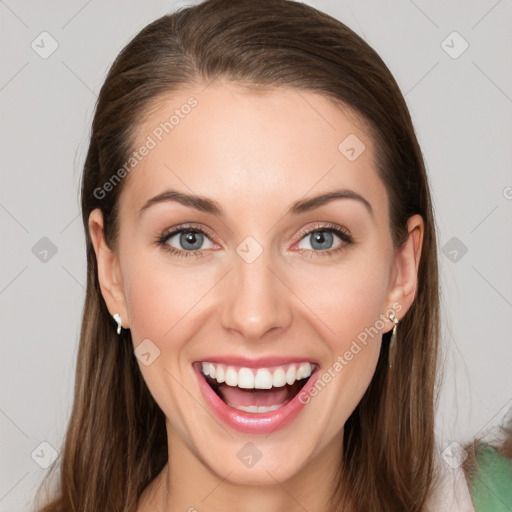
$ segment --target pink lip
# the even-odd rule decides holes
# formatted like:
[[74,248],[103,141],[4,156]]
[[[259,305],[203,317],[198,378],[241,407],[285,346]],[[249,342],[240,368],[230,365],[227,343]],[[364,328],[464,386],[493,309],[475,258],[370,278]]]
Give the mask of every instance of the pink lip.
[[[200,364],[195,363],[193,366],[196,373],[201,391],[206,401],[216,417],[229,427],[240,432],[248,434],[267,434],[283,428],[295,419],[304,406],[298,399],[299,395],[306,393],[315,383],[319,375],[319,367],[317,366],[307,382],[299,393],[285,405],[276,410],[263,413],[250,413],[230,407],[219,397],[206,381],[200,369]],[[265,363],[283,364],[285,362],[298,362],[298,359],[279,359],[280,363],[275,363],[276,359],[258,360],[258,364]],[[247,360],[236,358],[229,358],[231,365],[235,361],[242,362],[241,366],[247,366]],[[221,360],[211,360],[211,362],[226,363],[228,357]]]
[[250,359],[238,356],[219,356],[221,357],[212,356],[214,357],[201,359],[201,361],[235,366],[253,368],[264,368],[292,363],[299,363],[308,362],[315,363],[318,367],[318,362],[313,359],[290,357],[277,356],[263,357],[256,359]]

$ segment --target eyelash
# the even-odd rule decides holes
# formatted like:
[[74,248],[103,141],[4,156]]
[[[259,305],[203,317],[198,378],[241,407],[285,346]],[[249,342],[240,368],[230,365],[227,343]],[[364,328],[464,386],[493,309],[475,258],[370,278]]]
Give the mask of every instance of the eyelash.
[[[308,257],[313,257],[311,253],[318,253],[324,256],[333,256],[353,243],[353,238],[345,229],[338,225],[328,223],[319,225],[312,228],[301,230],[298,241],[302,240],[305,236],[318,232],[328,232],[336,234],[344,243],[335,249],[330,250],[318,251],[307,249],[300,249],[296,252],[305,255],[305,253],[310,254]],[[189,251],[179,250],[170,246],[166,243],[168,239],[175,235],[183,232],[200,233],[211,238],[206,231],[198,227],[187,225],[182,225],[177,228],[163,234],[155,239],[155,243],[162,248],[173,255],[181,257],[194,257],[198,258],[204,256],[201,251]]]

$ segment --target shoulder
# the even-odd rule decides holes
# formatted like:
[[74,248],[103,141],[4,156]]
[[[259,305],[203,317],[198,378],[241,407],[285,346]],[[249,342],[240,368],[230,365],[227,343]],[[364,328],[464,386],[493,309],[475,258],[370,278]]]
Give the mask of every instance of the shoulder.
[[512,461],[499,453],[496,449],[489,445],[484,445],[480,446],[476,454],[476,470],[470,479],[470,490],[474,505],[477,511],[492,510],[496,512],[507,511],[512,509]]
[[446,460],[439,455],[436,458],[436,466],[433,487],[425,508],[425,512],[475,512],[468,484],[463,470],[461,465]]

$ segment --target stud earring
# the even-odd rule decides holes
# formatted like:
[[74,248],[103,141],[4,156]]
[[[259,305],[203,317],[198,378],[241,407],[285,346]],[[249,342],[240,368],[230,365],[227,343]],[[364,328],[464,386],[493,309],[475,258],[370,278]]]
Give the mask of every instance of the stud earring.
[[392,365],[391,362],[394,358],[394,354],[396,349],[397,327],[399,321],[395,314],[391,313],[389,317],[390,319],[394,324],[391,338],[389,348],[389,366],[391,369]]
[[113,317],[117,324],[117,334],[119,335],[121,332],[121,328],[122,323],[121,316],[117,313],[113,315]]

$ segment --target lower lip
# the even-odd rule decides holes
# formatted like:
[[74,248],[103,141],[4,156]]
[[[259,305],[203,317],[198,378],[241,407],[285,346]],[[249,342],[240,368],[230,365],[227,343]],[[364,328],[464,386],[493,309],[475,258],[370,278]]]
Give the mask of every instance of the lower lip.
[[207,382],[201,371],[195,367],[194,369],[199,379],[199,386],[206,401],[214,413],[224,424],[233,429],[240,432],[250,434],[269,434],[272,432],[283,428],[295,419],[304,406],[299,400],[299,395],[309,396],[308,392],[314,385],[318,377],[319,369],[316,368],[307,382],[297,395],[283,406],[278,409],[264,413],[250,413],[236,409],[227,405],[215,392]]

